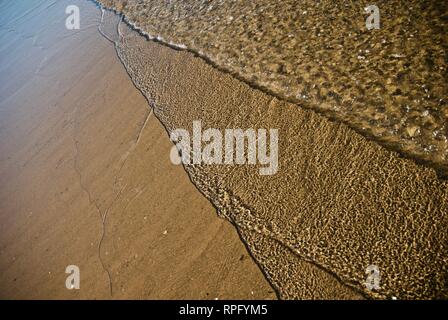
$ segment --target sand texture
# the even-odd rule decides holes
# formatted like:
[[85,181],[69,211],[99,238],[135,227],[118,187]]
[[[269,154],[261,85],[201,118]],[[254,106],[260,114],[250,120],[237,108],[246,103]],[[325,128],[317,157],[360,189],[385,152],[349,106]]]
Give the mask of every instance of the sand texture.
[[[103,4],[124,13],[127,19],[146,33],[164,43],[191,50],[248,83],[270,93],[343,122],[357,131],[393,150],[437,169],[441,175],[448,176],[448,107],[447,54],[448,2],[444,0],[380,0],[376,1],[314,0],[251,1],[237,0],[100,0]],[[366,25],[367,14],[364,9],[373,3],[379,8],[380,29],[368,30]]]
[[[102,12],[90,1],[1,1],[0,36],[0,228],[0,298],[5,299],[130,299],[212,299],[216,298],[251,299],[276,299],[275,293],[245,248],[234,228],[226,221],[217,217],[214,208],[195,188],[182,168],[171,164],[168,154],[172,145],[166,132],[154,116],[147,101],[133,85],[117,56],[112,44],[97,31]],[[80,31],[69,31],[64,28],[65,7],[70,4],[78,5],[82,14]],[[66,267],[73,264],[79,266],[81,275],[81,290],[66,290]]]
[[[295,298],[299,289],[290,291],[291,282],[300,283],[300,272],[294,275],[295,266],[285,264],[288,251],[326,271],[365,296],[381,298],[447,298],[447,248],[448,182],[438,179],[435,171],[418,165],[368,140],[345,125],[329,121],[326,117],[268,95],[214,68],[189,52],[175,50],[146,39],[122,23],[120,27],[121,38],[117,42],[118,53],[135,83],[154,105],[154,112],[169,131],[183,127],[191,132],[193,120],[201,120],[203,128],[279,128],[279,169],[277,174],[270,176],[260,176],[257,165],[186,165],[185,167],[196,186],[217,208],[218,214],[234,223],[273,284],[284,298]],[[365,285],[366,269],[370,265],[377,265],[381,271],[381,291],[368,291]],[[272,254],[273,247],[280,246],[289,250],[278,256]]]
[[[102,11],[89,1],[23,1],[1,2],[0,33],[0,151],[0,298],[63,298],[222,299],[226,298],[257,299],[353,299],[372,298],[427,299],[448,298],[448,182],[439,178],[435,170],[404,158],[329,117],[346,121],[342,113],[316,113],[317,105],[325,109],[326,99],[319,100],[313,90],[301,104],[291,103],[282,83],[272,88],[274,81],[287,80],[290,71],[278,78],[279,69],[273,69],[266,87],[257,79],[248,80],[240,69],[221,71],[218,59],[213,62],[184,50],[177,51],[157,41],[150,41],[109,11]],[[275,128],[279,130],[279,167],[276,175],[259,175],[260,165],[173,165],[170,160],[171,143],[168,134],[177,128],[191,129],[194,120],[201,120],[203,128]],[[375,135],[376,124],[365,128],[377,138],[400,143],[408,155],[443,167],[444,116],[443,105],[431,105],[445,91],[442,68],[431,79],[430,115],[436,119],[428,132],[442,131],[436,140],[442,144],[426,157],[419,148],[426,136],[424,129],[421,138],[403,140],[401,125],[392,135]],[[164,8],[149,12],[169,23],[172,13],[184,22],[165,24],[163,29],[185,38],[195,30],[190,20],[198,22],[205,34],[242,39],[252,24],[245,10],[262,10],[267,2],[244,8],[236,1],[226,2],[226,14],[232,8],[249,19],[248,25],[235,24],[243,34],[210,31],[197,15],[196,6],[189,8],[190,16],[182,16],[182,4],[170,0],[174,7],[164,16]],[[421,63],[420,73],[407,75],[405,83],[421,85],[416,76],[427,79],[428,68],[445,67],[446,61],[440,61],[441,44],[438,31],[433,38],[418,38],[423,48],[431,41],[433,65]],[[323,76],[335,77],[350,87],[353,83],[343,77],[366,69],[344,69],[349,61],[341,54],[341,60],[322,59]],[[64,8],[69,4],[77,4],[83,13],[79,32],[64,29]],[[81,290],[65,289],[65,268],[73,263],[81,269]],[[310,58],[297,67],[305,79],[303,85],[321,84],[312,70],[316,59]],[[366,289],[367,266],[376,264],[381,272],[380,290]],[[437,20],[444,7],[429,5],[420,26],[429,34],[430,21]],[[342,31],[357,20],[335,15],[336,26]],[[361,98],[371,97],[372,85],[360,81]],[[309,40],[310,57],[314,57],[320,42],[316,35]],[[127,6],[114,5],[127,14],[134,12],[137,1],[127,1]],[[368,102],[362,104],[371,114],[390,115]],[[389,108],[397,108],[396,99],[380,90]],[[366,124],[371,118],[349,112],[356,128],[356,119]],[[403,69],[393,62],[388,73],[393,78]],[[221,53],[222,61],[233,61],[222,48],[206,54]],[[359,33],[347,45],[357,47],[364,36]],[[398,42],[392,41],[386,55],[395,54]],[[138,23],[153,21],[145,27],[160,26],[149,16]],[[404,95],[421,96],[414,86]],[[139,12],[148,13],[145,1],[140,1]],[[201,35],[195,41],[207,40],[211,47],[217,43]],[[262,61],[250,60],[251,67],[264,66]],[[410,64],[418,64],[424,59],[417,54]],[[276,57],[266,52],[265,58],[276,64]],[[210,14],[220,14],[220,6],[214,6]],[[304,21],[318,28],[315,18]],[[329,91],[341,89],[333,81]],[[268,14],[267,28],[275,17]],[[334,69],[324,64],[335,61]],[[425,111],[414,107],[417,115]],[[386,31],[396,27],[385,24]],[[306,54],[302,46],[297,54]],[[310,3],[309,12],[317,9]],[[287,0],[283,7],[291,9]]]

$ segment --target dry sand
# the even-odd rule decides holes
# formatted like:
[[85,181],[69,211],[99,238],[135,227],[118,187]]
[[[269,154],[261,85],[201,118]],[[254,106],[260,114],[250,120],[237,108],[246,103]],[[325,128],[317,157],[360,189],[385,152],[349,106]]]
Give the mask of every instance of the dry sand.
[[[214,208],[194,187],[182,167],[171,165],[169,151],[172,145],[166,132],[150,111],[147,101],[133,85],[116,55],[113,46],[97,32],[101,12],[90,1],[18,1],[1,3],[0,37],[1,79],[0,102],[0,298],[7,299],[61,298],[65,299],[132,298],[156,299],[181,298],[206,299],[221,298],[277,298],[274,292],[250,256],[230,223],[217,217]],[[69,31],[64,28],[65,8],[69,4],[79,5],[82,14],[81,31]],[[79,265],[81,273],[81,290],[65,289],[65,267],[72,264]]]

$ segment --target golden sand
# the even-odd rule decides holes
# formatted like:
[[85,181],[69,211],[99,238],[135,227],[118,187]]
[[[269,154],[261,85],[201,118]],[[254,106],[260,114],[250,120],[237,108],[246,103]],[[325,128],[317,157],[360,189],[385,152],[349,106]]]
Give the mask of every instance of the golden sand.
[[[133,85],[116,55],[113,46],[97,32],[102,12],[90,2],[84,1],[28,1],[2,2],[0,54],[1,58],[0,123],[0,298],[5,299],[131,299],[212,299],[216,298],[253,299],[277,298],[273,290],[249,255],[233,227],[224,220],[217,218],[213,207],[193,186],[182,168],[171,164],[168,154],[172,145],[166,132],[151,112],[146,100]],[[81,31],[69,31],[64,28],[65,8],[69,4],[77,4],[82,12]],[[80,290],[67,290],[65,268],[73,264],[79,266],[81,278]]]
[[[216,0],[100,0],[104,5],[124,13],[127,19],[146,33],[164,43],[188,49],[204,57],[220,68],[249,83],[286,100],[314,110],[346,124],[357,131],[389,148],[438,169],[440,174],[448,175],[448,108],[447,53],[448,4],[447,0],[379,0],[375,1],[317,0],[259,0],[255,1],[235,0],[228,1]],[[374,4],[379,11],[379,29],[369,30],[366,26],[367,13],[364,8]]]
[[[446,228],[448,221],[448,181],[439,180],[434,170],[420,166],[366,139],[343,124],[332,122],[320,115],[268,95],[212,67],[193,54],[185,51],[177,51],[146,39],[122,23],[120,27],[122,36],[117,43],[118,52],[134,82],[154,104],[155,114],[169,131],[183,127],[191,132],[193,121],[201,120],[204,128],[243,128],[277,128],[279,132],[279,169],[277,175],[265,176],[259,174],[259,165],[185,165],[186,169],[195,185],[217,208],[219,215],[228,219],[235,225],[272,283],[284,298],[300,298],[304,288],[300,288],[302,275],[293,264],[287,265],[285,254],[273,255],[280,244],[301,259],[310,262],[366,296],[386,298],[434,298],[447,297],[446,285],[448,246]],[[381,290],[371,291],[366,288],[366,270],[372,264],[381,269]]]
[[[30,11],[30,2],[13,5],[2,3],[2,9],[17,10],[0,22],[2,31],[0,77],[7,80],[0,90],[0,297],[9,298],[275,298],[272,286],[280,298],[336,299],[381,298],[447,298],[448,244],[446,231],[448,210],[448,182],[438,179],[435,171],[418,165],[368,140],[345,125],[330,121],[325,117],[262,92],[213,67],[192,53],[179,51],[146,39],[110,13],[104,15],[88,1],[73,1],[85,13],[80,31],[68,31],[62,28],[64,16],[59,16],[69,2],[32,2],[37,5]],[[194,120],[201,120],[205,128],[275,128],[279,130],[279,171],[273,176],[259,176],[259,166],[191,165],[175,166],[168,160],[172,146],[167,134],[176,128],[190,129]],[[81,268],[81,290],[65,289],[65,267],[73,263]],[[380,290],[366,290],[366,267],[377,264],[381,272]]]

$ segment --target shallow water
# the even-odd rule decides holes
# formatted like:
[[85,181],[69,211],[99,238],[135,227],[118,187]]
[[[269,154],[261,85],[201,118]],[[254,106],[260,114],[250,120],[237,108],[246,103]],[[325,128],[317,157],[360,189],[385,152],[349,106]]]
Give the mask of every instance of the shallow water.
[[447,52],[448,2],[443,0],[375,1],[380,10],[380,30],[367,30],[365,23],[367,16],[363,9],[371,3],[364,1],[349,2],[345,1],[286,0],[235,1],[170,1],[100,0],[106,5],[124,13],[128,20],[151,36],[163,42],[191,50],[205,57],[215,64],[250,83],[287,100],[323,113],[330,118],[342,121],[363,134],[402,154],[439,169],[442,174],[448,174],[448,147]]
[[[310,292],[299,277],[304,274],[291,257],[295,256],[316,266],[332,277],[321,290],[331,290],[333,285],[343,283],[356,293],[375,298],[442,298],[447,296],[446,284],[448,248],[446,229],[448,222],[448,182],[438,180],[433,170],[419,166],[367,140],[344,125],[332,122],[314,112],[265,94],[217,70],[187,51],[176,51],[146,39],[123,23],[108,33],[114,42],[119,56],[135,84],[147,98],[154,109],[154,113],[169,132],[177,128],[191,129],[193,121],[201,120],[205,128],[279,128],[279,172],[272,176],[260,176],[257,165],[228,166],[212,165],[185,165],[193,184],[217,207],[218,214],[234,224],[254,257],[282,298],[312,298],[316,292]],[[370,291],[365,288],[366,267],[373,264],[381,268],[381,291]],[[357,296],[346,288],[339,287],[327,295]]]

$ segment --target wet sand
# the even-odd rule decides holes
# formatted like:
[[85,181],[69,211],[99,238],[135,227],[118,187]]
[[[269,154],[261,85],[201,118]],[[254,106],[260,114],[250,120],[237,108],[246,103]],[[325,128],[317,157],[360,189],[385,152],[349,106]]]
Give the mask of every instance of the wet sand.
[[[344,0],[260,0],[256,1],[164,0],[100,0],[104,5],[122,12],[131,23],[158,41],[195,52],[226,72],[272,95],[318,112],[332,119],[336,119],[389,149],[437,169],[440,175],[448,176],[448,108],[447,53],[448,2],[444,0],[385,0],[348,2]],[[364,8],[375,4],[379,11],[379,29],[369,30],[366,26],[367,13]]]
[[[171,164],[168,153],[172,145],[166,132],[152,113],[146,100],[134,86],[116,55],[114,47],[97,32],[101,11],[88,1],[18,1],[1,3],[0,45],[0,191],[0,298],[5,299],[131,299],[212,299],[216,298],[257,299],[276,299],[275,293],[245,248],[234,228],[226,221],[217,217],[214,208],[195,188],[182,168]],[[81,31],[69,31],[64,28],[65,8],[69,4],[79,5],[82,14]],[[66,290],[66,267],[73,264],[81,268],[81,290]]]
[[[135,83],[154,104],[155,113],[169,132],[181,127],[192,133],[193,121],[202,120],[202,128],[215,128],[222,132],[227,128],[279,129],[279,168],[277,174],[264,176],[259,174],[260,165],[185,165],[186,169],[195,185],[216,207],[219,215],[234,223],[253,254],[282,298],[301,298],[308,287],[303,282],[301,268],[287,258],[291,253],[301,261],[306,261],[312,270],[318,270],[322,284],[328,275],[353,289],[356,293],[373,298],[425,299],[447,297],[448,242],[446,228],[448,224],[448,182],[438,178],[436,172],[400,156],[367,139],[344,124],[331,121],[319,114],[268,95],[218,70],[190,52],[179,50],[148,40],[122,23],[120,27],[121,36],[117,42],[118,53]],[[381,289],[371,291],[366,286],[366,270],[371,264],[379,267],[381,275]]]
[[[21,16],[30,24],[20,24],[20,19],[6,25],[2,20],[2,61],[1,78],[9,81],[0,91],[0,132],[1,136],[0,179],[1,230],[0,271],[1,298],[275,298],[274,290],[282,299],[447,298],[447,242],[448,182],[438,179],[435,171],[418,165],[366,139],[346,126],[255,89],[210,65],[189,52],[179,51],[146,39],[122,23],[117,33],[117,18],[110,14],[105,17],[104,34],[115,42],[118,58],[112,44],[97,32],[101,14],[89,1],[78,1],[82,11],[91,13],[80,32],[71,33],[62,28],[63,20],[52,19],[49,26],[37,13]],[[204,128],[279,128],[279,172],[272,176],[259,176],[258,166],[173,166],[168,158],[172,145],[167,134],[175,128],[191,129],[193,120],[202,120]],[[65,288],[65,266],[76,263],[81,269],[81,291],[70,291]],[[376,264],[381,269],[381,290],[369,291],[365,288],[366,266]],[[41,14],[57,17],[65,8],[63,1],[44,9]]]

